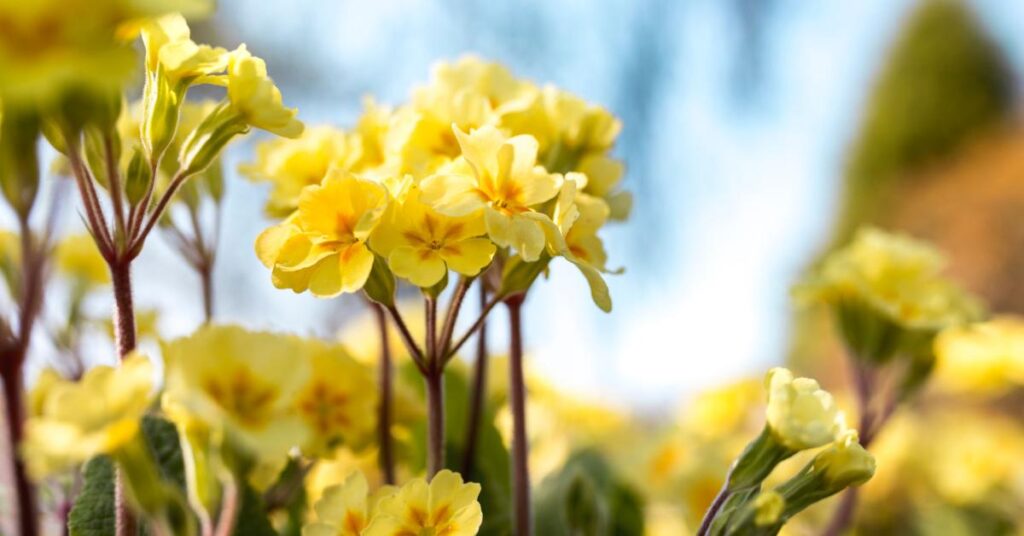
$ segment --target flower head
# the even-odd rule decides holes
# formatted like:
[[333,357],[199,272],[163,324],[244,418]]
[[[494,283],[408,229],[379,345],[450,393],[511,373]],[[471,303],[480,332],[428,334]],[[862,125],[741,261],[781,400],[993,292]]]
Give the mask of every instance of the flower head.
[[310,430],[310,439],[304,450],[311,455],[324,455],[339,443],[350,444],[364,442],[373,430],[376,398],[372,376],[366,366],[356,361],[339,345],[331,345],[315,340],[304,341],[309,350],[312,372],[305,385],[300,388],[295,398],[295,409]]
[[837,407],[831,394],[821,389],[815,380],[808,378],[794,378],[789,370],[782,368],[773,368],[768,372],[765,382],[768,393],[768,399],[766,412],[768,426],[775,437],[788,448],[796,451],[819,447],[834,441],[845,428],[844,417]]
[[475,276],[490,263],[496,249],[493,243],[484,236],[486,228],[481,214],[477,213],[461,216],[449,216],[436,211],[420,201],[418,189],[414,186],[409,186],[410,190],[400,202],[392,203],[380,224],[371,236],[371,245],[376,252],[385,258],[396,276],[407,279],[419,287],[429,287],[439,282],[450,269],[466,276]]
[[33,478],[39,479],[74,466],[100,454],[111,454],[135,438],[139,430],[141,420],[153,397],[153,369],[148,359],[138,355],[126,357],[119,367],[99,366],[89,369],[78,383],[60,379],[51,373],[44,373],[36,391],[29,396],[32,401],[32,414],[25,424],[25,439],[20,448]]
[[935,349],[937,361],[935,371],[938,382],[945,387],[960,391],[991,392],[1001,392],[1015,385],[1024,385],[1024,319],[1006,316],[975,324],[946,328],[935,340]]
[[274,285],[279,288],[289,288],[296,292],[309,291],[317,297],[330,297],[358,291],[365,284],[373,265],[373,254],[365,243],[379,222],[388,202],[387,190],[379,184],[336,171],[325,178],[322,184],[309,187],[302,191],[296,213],[282,223],[264,231],[256,240],[256,253],[265,266],[271,268]]
[[362,536],[396,536],[429,534],[451,536],[474,536],[482,524],[482,511],[477,499],[481,489],[479,484],[464,482],[459,474],[443,469],[436,474],[429,484],[423,479],[415,479],[406,484],[392,496],[381,500],[376,514]]
[[306,347],[295,337],[262,332],[251,332],[235,326],[204,326],[190,336],[165,343],[163,349],[166,371],[166,384],[162,404],[167,415],[180,426],[200,426],[211,430],[215,441],[225,440],[262,460],[282,459],[290,448],[303,443],[309,430],[294,408],[296,394],[305,385],[310,373]]
[[367,533],[365,531],[375,513],[380,499],[394,493],[394,488],[384,487],[373,495],[369,495],[367,479],[361,472],[357,471],[350,474],[342,484],[330,486],[323,491],[323,495],[313,506],[318,520],[303,527],[303,536],[360,536]]
[[531,262],[538,259],[546,244],[544,230],[541,224],[528,214],[536,214],[535,207],[555,197],[561,185],[557,176],[550,174],[536,163],[537,141],[529,136],[507,137],[494,127],[486,126],[466,134],[457,128],[453,128],[462,150],[463,163],[457,162],[447,170],[427,178],[421,183],[421,200],[439,212],[453,216],[465,216],[482,211],[488,235],[495,244],[502,247],[513,247],[524,260]]
[[293,138],[298,137],[304,129],[303,124],[296,119],[297,110],[284,107],[281,92],[268,75],[265,62],[260,58],[251,55],[244,44],[229,54],[227,78],[227,93],[233,110],[249,125],[266,130],[284,137]]
[[190,30],[184,17],[178,13],[173,13],[148,22],[141,27],[141,35],[146,47],[146,70],[154,77],[158,72],[169,80],[173,87],[182,82],[187,84],[201,77],[222,73],[226,69],[228,61],[228,52],[222,48],[196,44],[190,37]]
[[260,143],[256,148],[256,162],[240,166],[240,171],[251,180],[271,182],[272,188],[266,206],[267,213],[277,217],[287,216],[296,209],[303,188],[321,183],[330,168],[344,171],[351,170],[362,154],[359,138],[333,127],[324,125],[307,129],[296,139],[274,139]]

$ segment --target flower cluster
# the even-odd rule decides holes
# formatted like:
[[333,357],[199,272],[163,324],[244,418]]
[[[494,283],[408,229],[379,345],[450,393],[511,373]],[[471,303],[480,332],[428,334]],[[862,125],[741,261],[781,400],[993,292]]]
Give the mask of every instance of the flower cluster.
[[256,161],[241,168],[251,179],[273,183],[266,211],[285,220],[264,232],[257,242],[257,254],[271,271],[275,286],[326,297],[359,290],[366,284],[375,256],[381,258],[395,275],[423,289],[445,282],[448,271],[474,278],[494,262],[539,263],[534,278],[552,257],[562,257],[576,265],[584,275],[600,308],[610,310],[611,302],[602,274],[607,273],[607,256],[598,232],[609,219],[623,219],[629,214],[630,196],[618,189],[624,166],[610,155],[620,123],[606,111],[554,87],[540,88],[514,77],[502,66],[468,56],[454,63],[437,65],[430,84],[416,89],[409,103],[393,110],[370,103],[352,133],[324,126],[313,129],[294,141],[275,140],[258,147]]

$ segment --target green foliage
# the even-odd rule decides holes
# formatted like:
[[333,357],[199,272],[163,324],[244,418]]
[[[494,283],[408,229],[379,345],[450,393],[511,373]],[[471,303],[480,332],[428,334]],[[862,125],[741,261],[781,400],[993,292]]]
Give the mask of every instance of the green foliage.
[[68,528],[70,536],[109,536],[115,532],[114,485],[114,466],[109,457],[100,456],[88,461],[83,470],[83,486],[75,501],[68,518]]
[[847,168],[845,205],[837,240],[845,241],[852,229],[864,221],[870,221],[878,215],[878,202],[886,187],[909,170],[950,154],[975,135],[998,124],[1011,115],[1013,102],[1012,75],[1003,56],[986,34],[967,5],[959,0],[923,0],[910,15],[879,76],[865,112],[860,132],[852,146]]
[[184,493],[186,488],[184,465],[178,433],[173,424],[162,418],[146,415],[142,421],[142,429],[143,435],[157,465],[162,478],[173,485]]
[[249,485],[244,485],[240,492],[240,498],[241,502],[233,535],[239,536],[278,536],[267,517],[263,500],[260,494]]
[[614,474],[608,462],[596,451],[587,450],[574,453],[563,468],[540,483],[534,499],[537,533],[546,535],[625,536],[641,535],[644,531],[643,504],[637,493]]

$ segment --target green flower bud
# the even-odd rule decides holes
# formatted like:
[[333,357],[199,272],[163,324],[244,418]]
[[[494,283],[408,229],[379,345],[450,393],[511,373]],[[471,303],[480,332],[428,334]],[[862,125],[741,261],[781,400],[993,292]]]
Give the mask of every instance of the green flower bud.
[[851,486],[858,486],[869,480],[874,474],[876,467],[876,462],[873,456],[860,445],[857,432],[853,430],[848,430],[835,442],[816,456],[812,463],[815,470],[823,474],[828,488],[838,491]]
[[775,368],[769,371],[765,381],[768,392],[767,423],[772,432],[784,445],[795,451],[819,447],[834,440],[845,427],[843,414],[839,410],[831,394],[821,389],[815,380],[808,378],[795,378],[789,370],[782,368]]
[[236,136],[247,132],[250,128],[235,111],[225,103],[221,103],[210,115],[206,117],[184,142],[179,156],[180,172],[186,176],[193,175],[204,170],[214,162],[229,141]]
[[754,512],[754,523],[758,526],[768,526],[777,523],[785,507],[786,502],[782,495],[775,491],[764,491],[757,495],[752,504]]
[[39,118],[33,110],[15,109],[5,105],[0,130],[0,187],[6,200],[20,217],[27,217],[37,196],[39,180],[39,167],[37,145],[40,133]]

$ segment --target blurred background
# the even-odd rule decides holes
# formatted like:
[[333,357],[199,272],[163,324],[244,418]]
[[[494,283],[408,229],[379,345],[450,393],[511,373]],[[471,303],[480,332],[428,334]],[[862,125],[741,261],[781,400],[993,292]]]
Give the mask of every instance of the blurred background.
[[[634,215],[605,234],[611,267],[625,266],[625,274],[609,278],[615,309],[607,315],[593,307],[584,281],[568,263],[558,263],[527,301],[527,344],[536,378],[559,389],[539,416],[538,456],[549,455],[543,434],[578,433],[570,442],[604,446],[648,499],[648,525],[673,535],[688,530],[712,498],[730,461],[762,425],[760,377],[769,366],[786,363],[844,397],[845,369],[828,317],[820,310],[796,311],[788,289],[821,255],[847,240],[860,224],[872,223],[932,241],[951,256],[950,275],[986,300],[993,312],[1024,312],[1024,130],[1020,129],[1018,81],[1024,69],[1024,3],[1001,0],[872,0],[816,2],[785,0],[531,0],[508,3],[432,0],[246,2],[221,0],[215,18],[195,26],[195,40],[230,47],[242,42],[268,62],[269,70],[306,124],[352,125],[367,95],[387,105],[403,102],[414,85],[427,82],[431,64],[472,52],[507,65],[517,76],[555,84],[611,109],[625,124],[617,151],[629,169],[623,186],[634,193]],[[1020,386],[991,393],[950,394],[940,384],[898,414],[876,445],[880,470],[867,490],[857,529],[863,534],[1024,534],[1024,399]],[[275,289],[253,252],[253,239],[270,223],[261,212],[266,190],[238,177],[237,164],[251,160],[260,132],[230,149],[221,249],[214,277],[218,320],[327,337],[363,324],[360,299],[322,300]],[[195,275],[165,242],[152,239],[135,270],[139,307],[160,310],[159,331],[172,338],[196,327],[202,309]],[[832,505],[826,504],[792,527],[820,526]],[[606,441],[639,426],[644,440]],[[498,354],[506,345],[499,321],[490,342]]]

